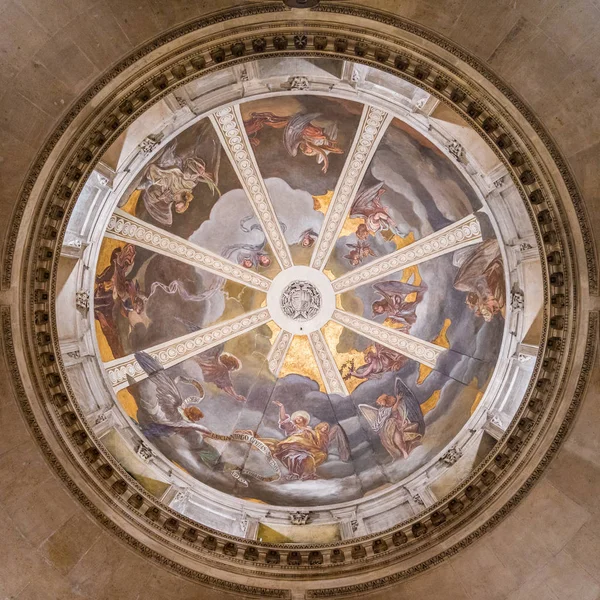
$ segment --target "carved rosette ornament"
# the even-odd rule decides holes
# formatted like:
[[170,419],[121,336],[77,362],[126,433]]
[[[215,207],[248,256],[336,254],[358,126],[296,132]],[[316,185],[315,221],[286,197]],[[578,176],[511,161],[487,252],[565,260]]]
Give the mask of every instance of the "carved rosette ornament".
[[[146,558],[189,579],[248,598],[290,598],[292,588],[310,598],[354,596],[397,583],[435,565],[460,550],[504,518],[536,482],[562,442],[574,418],[595,360],[594,351],[599,329],[597,312],[578,322],[575,310],[588,290],[599,290],[595,250],[583,205],[566,164],[545,130],[515,94],[474,58],[437,35],[393,16],[335,4],[321,6],[319,26],[301,23],[307,46],[297,49],[289,32],[295,11],[252,5],[188,24],[143,48],[103,76],[103,81],[79,99],[39,155],[24,186],[5,253],[1,284],[17,296],[25,319],[17,328],[13,323],[20,311],[1,307],[4,342],[11,378],[34,436],[67,487],[99,521]],[[57,261],[68,221],[49,210],[58,205],[67,216],[99,157],[138,116],[183,83],[254,58],[299,56],[325,56],[373,65],[377,55],[377,68],[421,87],[470,122],[504,164],[522,199],[542,263],[545,310],[538,361],[518,412],[498,444],[458,488],[414,518],[374,534],[333,543],[271,544],[220,533],[175,512],[139,485],[105,449],[83,417],[63,362],[58,341],[55,304]],[[254,163],[238,112],[231,108],[218,113],[213,120],[282,270],[291,266],[290,252]],[[374,107],[363,119],[364,126],[350,153],[357,161],[331,202],[315,252],[313,267],[323,270],[348,213],[375,138],[382,135],[391,118],[385,110]],[[176,345],[153,350],[165,365],[223,342],[234,323],[218,324],[208,332],[210,339],[192,333]],[[433,369],[443,349],[429,342],[373,329],[372,334],[397,349],[415,353]],[[133,356],[116,365],[110,382],[115,388],[143,375]],[[248,331],[269,322],[268,310],[259,309],[234,321]],[[340,311],[335,318],[347,322],[358,332],[369,326]],[[386,578],[373,580],[369,572],[385,564]],[[352,17],[352,28],[334,19],[338,12]],[[508,157],[517,150],[524,156],[523,164],[511,164]],[[482,233],[474,223],[463,232],[476,238]],[[482,123],[492,116],[498,127],[486,132]],[[564,293],[564,304],[551,304],[550,296]],[[300,311],[312,310],[311,303],[299,298]],[[40,256],[41,248],[55,250],[52,258]],[[394,38],[388,37],[381,23],[394,28]],[[527,456],[542,456],[538,465],[529,464]],[[398,270],[415,263],[412,258],[396,265]],[[418,35],[428,42],[425,46],[412,43]],[[583,260],[574,253],[575,246],[583,248]],[[583,287],[574,275],[588,277]],[[248,26],[245,18],[261,17]],[[128,78],[117,77],[128,67]],[[435,87],[439,77],[448,84]],[[273,33],[276,21],[283,32]]]

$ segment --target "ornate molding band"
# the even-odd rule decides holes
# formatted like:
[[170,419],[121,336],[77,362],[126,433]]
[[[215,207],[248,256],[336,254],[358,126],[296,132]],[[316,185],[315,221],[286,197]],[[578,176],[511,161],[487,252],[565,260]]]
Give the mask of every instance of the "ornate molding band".
[[276,216],[263,179],[260,173],[243,124],[243,120],[238,107],[224,107],[209,116],[232,165],[235,170],[244,189],[265,235],[282,269],[290,268],[293,264],[290,251],[279,222]]
[[284,362],[285,358],[293,339],[293,334],[284,330],[281,330],[272,346],[267,358],[268,365],[270,370],[273,375],[277,376]]
[[319,329],[309,334],[308,339],[320,373],[324,383],[327,393],[332,394],[338,394],[344,396],[348,396],[349,392],[340,373],[330,349],[325,340],[323,335]]
[[184,239],[148,224],[117,208],[108,223],[106,231],[107,237],[132,243],[220,276],[263,292],[267,292],[271,283],[269,279],[257,273],[248,270],[216,254],[202,248]]
[[[270,315],[267,309],[259,309],[230,320],[180,337],[174,340],[150,348],[145,351],[161,363],[165,369],[170,367],[235,337],[248,332],[270,321]],[[138,381],[145,379],[147,374],[132,354],[124,357],[105,363],[106,372],[115,392],[128,386],[128,377]]]
[[416,241],[408,246],[404,247],[389,255],[382,257],[348,273],[335,280],[332,284],[335,292],[340,293],[347,291],[385,276],[443,255],[482,241],[480,225],[475,215],[470,215],[445,228]]
[[365,106],[357,132],[341,175],[337,183],[320,232],[311,261],[310,266],[322,270],[326,265],[343,225],[370,161],[381,139],[393,117],[383,110],[370,106]]
[[332,317],[333,321],[361,335],[385,346],[407,357],[431,368],[435,368],[438,359],[445,349],[430,342],[420,340],[408,334],[384,326],[341,310],[335,310]]

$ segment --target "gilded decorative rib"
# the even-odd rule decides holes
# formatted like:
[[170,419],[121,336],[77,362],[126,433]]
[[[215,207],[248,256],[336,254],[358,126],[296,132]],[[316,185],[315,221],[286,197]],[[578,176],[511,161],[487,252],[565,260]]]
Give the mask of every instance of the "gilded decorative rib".
[[212,252],[202,248],[186,240],[140,220],[117,208],[109,221],[106,231],[106,237],[125,241],[175,259],[214,274],[267,293],[271,283],[269,279],[259,274],[244,268]]
[[332,282],[333,289],[338,294],[374,281],[396,272],[482,241],[480,225],[475,215],[470,215],[405,247],[362,266],[340,277]]
[[291,253],[276,215],[245,130],[242,117],[238,107],[224,107],[209,116],[223,147],[240,181],[272,250],[281,268],[286,269],[293,265]]
[[381,109],[365,105],[359,126],[340,177],[337,183],[315,246],[310,265],[315,268],[321,270],[325,267],[351,207],[371,159],[383,135],[392,119],[391,115]]
[[[219,323],[210,327],[189,333],[176,339],[153,346],[145,351],[162,364],[164,368],[168,368],[211,348],[252,330],[268,322],[271,318],[269,312],[265,307],[227,321]],[[131,354],[104,364],[108,377],[115,392],[128,386],[130,378],[136,381],[141,381],[148,376],[139,364],[134,355]]]

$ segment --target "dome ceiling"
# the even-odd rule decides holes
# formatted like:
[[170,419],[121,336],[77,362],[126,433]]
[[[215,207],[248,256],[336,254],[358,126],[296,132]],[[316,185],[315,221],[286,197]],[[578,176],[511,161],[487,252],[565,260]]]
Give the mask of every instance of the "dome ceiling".
[[237,498],[279,506],[324,506],[355,501],[399,484],[442,452],[482,406],[502,348],[507,306],[507,274],[496,226],[480,195],[445,151],[392,112],[356,100],[308,93],[265,97],[215,109],[162,144],[128,182],[107,225],[95,265],[93,309],[97,349],[118,406],[149,445],[198,482]]
[[188,578],[247,597],[341,597],[389,586],[455,554],[506,516],[534,484],[565,436],[589,375],[593,329],[578,312],[585,290],[598,282],[582,203],[565,165],[546,132],[515,94],[475,59],[430,32],[389,15],[331,4],[303,18],[280,7],[255,5],[186,25],[132,54],[83,95],[41,151],[19,199],[23,225],[10,236],[3,279],[15,279],[16,316],[3,314],[10,362],[26,419],[50,464],[95,518],[145,557]]

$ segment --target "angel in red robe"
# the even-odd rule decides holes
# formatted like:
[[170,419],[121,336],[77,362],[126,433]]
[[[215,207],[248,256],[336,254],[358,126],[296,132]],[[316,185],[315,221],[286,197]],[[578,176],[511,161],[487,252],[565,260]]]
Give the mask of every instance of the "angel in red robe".
[[203,380],[206,383],[212,383],[222,390],[237,401],[241,402],[245,402],[246,398],[236,392],[231,377],[231,373],[239,370],[242,365],[241,361],[235,356],[229,353],[223,352],[223,346],[221,345],[206,351],[194,357],[195,362],[202,368]]
[[[383,298],[372,303],[373,316],[387,314],[387,317],[401,324],[407,329],[416,322],[416,309],[418,305],[422,300],[427,288],[425,284],[418,286],[397,281],[384,281],[372,286]],[[416,294],[414,301],[409,302],[405,299],[412,294]]]
[[251,113],[249,120],[244,121],[245,128],[251,143],[255,147],[261,144],[257,134],[263,127],[284,128],[283,138],[284,146],[290,156],[296,157],[299,149],[305,156],[317,156],[317,163],[323,165],[322,172],[326,173],[329,166],[329,154],[343,154],[343,150],[338,145],[336,140],[338,131],[337,124],[332,122],[325,126],[316,125],[312,122],[321,117],[320,113],[298,113],[290,117],[282,117],[269,112]]

